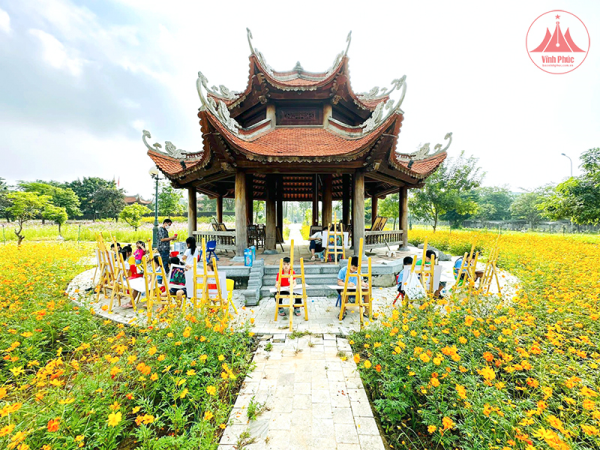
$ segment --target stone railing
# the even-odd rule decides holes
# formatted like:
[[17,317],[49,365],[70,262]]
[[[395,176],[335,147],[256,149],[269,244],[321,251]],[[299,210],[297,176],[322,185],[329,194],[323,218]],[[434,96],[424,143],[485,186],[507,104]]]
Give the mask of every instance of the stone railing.
[[365,231],[365,235],[364,248],[369,249],[385,247],[386,243],[390,247],[399,245],[403,243],[402,239],[403,231],[401,230],[394,230],[392,231]]
[[198,243],[204,238],[206,242],[216,240],[217,244],[216,249],[218,250],[235,251],[236,249],[235,239],[236,233],[235,231],[197,231],[193,233]]

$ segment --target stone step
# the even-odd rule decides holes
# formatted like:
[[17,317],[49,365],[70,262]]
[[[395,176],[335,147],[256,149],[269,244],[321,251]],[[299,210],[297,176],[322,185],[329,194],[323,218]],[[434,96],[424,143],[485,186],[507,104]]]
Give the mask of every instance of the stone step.
[[[324,284],[320,286],[308,286],[306,289],[310,302],[310,297],[325,297],[338,295],[336,291],[325,286]],[[274,296],[270,291],[270,286],[263,286],[260,290],[260,298],[266,298]]]
[[[305,274],[305,280],[308,285],[320,285],[337,284],[337,273],[331,273],[329,274]],[[263,286],[274,286],[276,281],[276,274],[271,275],[265,275],[263,278]]]

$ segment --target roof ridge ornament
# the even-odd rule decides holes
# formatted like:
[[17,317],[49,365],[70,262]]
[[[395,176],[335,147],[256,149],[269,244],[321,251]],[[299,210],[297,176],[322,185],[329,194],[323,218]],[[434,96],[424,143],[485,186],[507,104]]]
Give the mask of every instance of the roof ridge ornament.
[[346,39],[347,45],[346,49],[344,53],[344,56],[347,56],[348,51],[351,43],[351,39],[352,31],[349,32]]
[[213,86],[210,89],[208,86],[208,79],[200,72],[198,72],[199,80],[201,77],[201,82],[203,86],[207,93],[220,98],[227,100],[233,100],[238,98],[239,93],[236,93],[230,90],[224,85],[219,85],[219,87]]
[[299,73],[302,73],[304,70],[300,62],[301,61],[297,61],[297,62],[293,70]]
[[361,100],[373,100],[380,99],[384,97],[389,96],[393,91],[401,88],[404,82],[405,76],[403,78],[397,79],[392,80],[391,85],[393,86],[386,91],[382,89],[380,93],[380,87],[376,86],[370,90],[371,91],[355,94],[361,98]]
[[148,130],[143,130],[142,137],[144,143],[149,150],[155,151],[166,155],[179,160],[184,159],[190,152],[177,148],[171,141],[165,141],[165,151],[161,151],[162,147],[160,143],[154,143],[151,147],[148,143],[146,139],[147,138],[151,139],[151,134]]
[[443,149],[441,144],[436,144],[434,148],[434,153],[430,154],[430,143],[426,143],[418,150],[416,152],[405,155],[404,157],[414,161],[417,160],[422,160],[426,158],[432,157],[446,152],[452,142],[452,132],[450,132],[445,135],[444,139],[449,141]]
[[[403,112],[400,108],[404,100],[407,86],[406,79],[406,74],[400,78],[393,81],[393,87],[387,95],[397,89],[402,91],[400,98],[395,102],[391,98],[384,102],[380,102],[367,120],[359,126],[363,128],[363,133],[367,133],[373,130],[386,121],[394,113],[402,114]],[[388,110],[387,114],[384,113],[384,108]]]
[[199,70],[198,74],[198,78],[196,82],[197,89],[202,105],[201,109],[207,109],[227,128],[232,132],[237,135],[241,126],[235,119],[231,117],[226,104],[221,100],[216,101],[213,97],[205,97],[202,91],[202,88],[206,89],[209,93],[213,94],[207,87],[208,81],[204,75]]

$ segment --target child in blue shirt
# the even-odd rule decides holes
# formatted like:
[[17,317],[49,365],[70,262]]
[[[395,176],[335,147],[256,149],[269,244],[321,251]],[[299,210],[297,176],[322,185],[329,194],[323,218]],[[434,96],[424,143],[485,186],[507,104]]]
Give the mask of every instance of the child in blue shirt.
[[[356,287],[358,283],[358,276],[356,275],[352,276],[352,274],[356,274],[358,270],[358,256],[352,256],[350,263],[350,273],[348,276],[348,288],[352,287]],[[348,269],[347,266],[341,269],[338,274],[337,285],[344,287]],[[363,280],[361,280],[361,287],[366,291],[369,287],[367,283]],[[363,290],[364,300],[367,304],[369,300],[368,295]],[[338,295],[338,301],[335,306],[341,306],[341,292]],[[355,303],[355,296],[349,296],[348,299],[351,303]],[[346,316],[346,311],[345,310],[343,318],[347,317]],[[368,317],[365,311],[364,316]]]

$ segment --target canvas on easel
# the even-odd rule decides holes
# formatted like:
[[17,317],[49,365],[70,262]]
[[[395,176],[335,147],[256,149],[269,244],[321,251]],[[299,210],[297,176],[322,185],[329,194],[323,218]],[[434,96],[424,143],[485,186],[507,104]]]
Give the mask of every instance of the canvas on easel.
[[480,255],[479,252],[475,252],[475,243],[473,243],[470,252],[464,254],[461,265],[456,274],[456,282],[455,289],[459,291],[465,289],[470,292],[474,292],[475,283],[477,279],[476,269],[478,260]]
[[430,262],[426,263],[428,244],[427,240],[424,241],[421,259],[421,264],[417,266],[417,257],[413,258],[413,261],[407,283],[406,294],[403,300],[403,307],[408,307],[410,302],[429,296],[433,296],[433,294],[439,287],[441,276],[441,266],[436,263],[436,255],[432,255]]
[[[162,259],[158,254],[154,255],[150,242],[148,242],[148,258],[143,263],[146,268],[144,277],[146,284],[147,312],[148,322],[150,322],[154,311],[153,307],[157,305],[170,307],[174,302],[169,290],[168,280]],[[159,277],[162,278],[165,290],[163,295],[160,288]],[[154,257],[158,258],[158,268],[154,262]]]
[[499,254],[499,235],[494,246],[491,250],[484,269],[482,277],[480,281],[479,286],[478,293],[489,294],[493,281],[496,281],[497,288],[498,290],[498,294],[501,294],[501,288],[497,266],[497,262]]
[[[362,271],[363,239],[362,237],[359,243],[358,266],[356,273],[350,273],[351,261],[349,257],[344,283],[344,287],[341,293],[341,304],[339,320],[343,320],[345,310],[349,306],[358,306],[359,314],[360,328],[362,329],[364,324],[363,315],[368,311],[369,320],[372,320],[372,305],[373,301],[372,292],[372,274],[371,257],[368,258],[368,271],[365,275]],[[348,286],[350,278],[355,278],[357,282],[354,288]],[[367,288],[362,287],[363,278],[367,279]],[[353,305],[349,300],[352,296],[356,301]]]
[[98,270],[99,274],[99,280],[96,289],[97,294],[96,298],[96,302],[99,301],[101,291],[107,297],[107,290],[111,289],[114,283],[115,275],[115,264],[116,256],[113,252],[108,250],[102,235],[100,232],[97,237],[97,245],[100,265]]
[[[289,274],[283,274],[283,259],[280,260],[279,272],[278,278],[279,282],[275,296],[275,321],[278,321],[278,316],[279,308],[289,308],[289,330],[293,331],[293,315],[294,307],[304,307],[305,322],[308,320],[308,306],[306,290],[305,274],[303,258],[300,258],[300,265],[301,267],[300,274],[294,274],[293,266],[294,258],[294,242],[292,239],[290,247],[290,269]],[[300,278],[302,285],[302,294],[295,294],[294,279]],[[288,292],[282,292],[281,280],[288,279],[289,283]],[[280,303],[283,299],[287,299],[289,303]],[[302,301],[297,304],[295,303],[298,299]]]
[[[121,253],[117,251],[116,255],[115,268],[115,274],[113,282],[110,302],[108,311],[112,314],[115,296],[120,307],[121,305],[121,297],[129,300],[133,306],[134,311],[137,311],[135,299],[133,295],[133,291],[129,285],[128,274],[128,269]],[[116,240],[112,238],[116,249]]]

